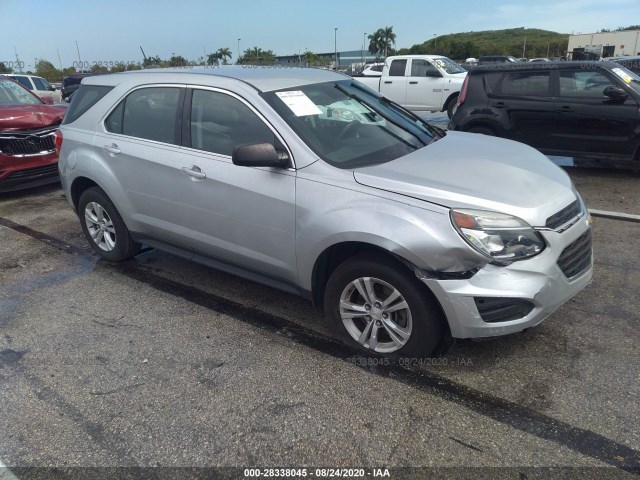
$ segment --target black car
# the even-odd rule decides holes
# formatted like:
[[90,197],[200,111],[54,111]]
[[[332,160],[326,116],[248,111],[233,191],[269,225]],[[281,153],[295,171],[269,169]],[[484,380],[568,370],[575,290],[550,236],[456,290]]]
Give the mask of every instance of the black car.
[[62,82],[61,89],[61,93],[63,101],[69,102],[71,96],[79,87],[83,78],[94,75],[96,75],[92,73],[76,73],[64,77]]
[[478,59],[477,64],[478,65],[504,64],[520,63],[519,59],[512,56],[499,56],[493,55],[495,56],[482,56]]
[[640,77],[617,63],[611,62],[544,62],[532,64],[495,65],[474,68],[468,74],[460,94],[456,111],[450,122],[450,129],[487,134],[520,141],[536,148],[546,155],[573,157],[574,161],[638,162],[640,146]]

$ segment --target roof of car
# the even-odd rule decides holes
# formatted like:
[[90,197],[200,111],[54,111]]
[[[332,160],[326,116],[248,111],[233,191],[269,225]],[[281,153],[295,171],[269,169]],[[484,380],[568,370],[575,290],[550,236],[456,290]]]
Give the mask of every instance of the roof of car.
[[474,67],[469,72],[475,74],[504,71],[549,70],[553,70],[575,68],[579,68],[595,70],[599,68],[610,69],[616,66],[616,62],[588,61],[550,61],[548,62],[526,62],[481,65]]
[[82,84],[105,85],[117,85],[125,81],[138,80],[146,84],[151,78],[153,82],[173,82],[196,83],[199,76],[204,82],[207,77],[217,76],[235,79],[246,83],[263,92],[284,89],[316,83],[351,79],[346,75],[319,68],[310,68],[244,65],[246,66],[192,67],[147,69],[90,77],[84,80]]

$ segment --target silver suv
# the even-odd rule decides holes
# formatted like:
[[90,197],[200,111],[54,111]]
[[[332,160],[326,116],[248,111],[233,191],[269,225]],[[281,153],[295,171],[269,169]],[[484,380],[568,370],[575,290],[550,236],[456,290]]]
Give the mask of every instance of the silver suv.
[[325,70],[226,67],[213,69],[140,71],[86,78],[72,101],[56,141],[62,185],[91,245],[106,260],[123,261],[137,254],[143,243],[322,303],[335,331],[356,348],[389,356],[420,356],[433,354],[453,337],[464,338],[508,334],[536,325],[584,287],[592,277],[592,246],[588,212],[568,176],[537,151],[521,143],[474,134],[441,131],[347,76]]

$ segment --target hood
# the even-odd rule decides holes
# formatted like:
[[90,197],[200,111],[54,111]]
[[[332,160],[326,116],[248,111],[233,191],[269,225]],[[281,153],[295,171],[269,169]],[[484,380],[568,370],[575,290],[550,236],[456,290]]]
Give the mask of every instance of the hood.
[[452,208],[470,208],[500,212],[518,216],[533,226],[544,226],[547,218],[576,200],[571,181],[567,174],[538,151],[524,144],[508,140],[476,134],[451,131],[443,138],[426,147],[387,163],[353,170],[356,182],[371,187],[392,192]]
[[63,118],[67,108],[65,105],[50,105],[43,104],[39,105],[7,105],[0,106],[0,130],[25,130],[45,127],[49,125],[59,123]]

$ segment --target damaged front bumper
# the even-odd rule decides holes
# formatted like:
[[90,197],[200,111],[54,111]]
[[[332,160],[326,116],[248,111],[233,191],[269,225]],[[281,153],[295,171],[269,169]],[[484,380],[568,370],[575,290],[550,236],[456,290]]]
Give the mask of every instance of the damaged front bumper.
[[[452,336],[458,338],[472,338],[496,336],[518,332],[538,324],[586,286],[592,280],[593,264],[589,219],[583,217],[579,222],[563,232],[547,231],[541,232],[549,246],[540,254],[530,259],[512,263],[508,266],[486,265],[467,279],[441,279],[428,274],[418,275],[419,279],[429,287],[438,300],[447,318]],[[577,272],[573,268],[576,264],[579,268]]]

